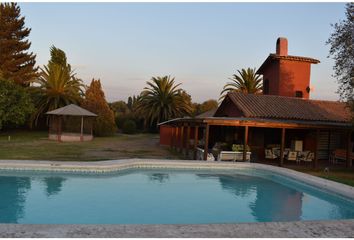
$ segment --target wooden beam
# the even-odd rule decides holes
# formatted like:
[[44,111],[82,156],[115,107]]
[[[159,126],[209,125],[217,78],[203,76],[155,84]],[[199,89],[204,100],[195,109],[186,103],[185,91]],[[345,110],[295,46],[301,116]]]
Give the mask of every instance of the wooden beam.
[[189,157],[190,143],[190,132],[191,128],[190,125],[187,125],[187,129],[186,140],[186,148],[185,155],[187,159]]
[[314,155],[313,168],[316,169],[318,168],[318,146],[319,136],[320,130],[318,129],[316,130],[315,141],[315,150]]
[[204,143],[205,141],[204,150],[204,154],[203,159],[206,160],[207,160],[208,152],[209,136],[209,130],[210,126],[207,124],[205,128],[205,134],[204,139],[205,139]]
[[348,168],[352,167],[352,163],[351,154],[352,151],[351,146],[352,148],[351,143],[351,137],[352,131],[350,130],[346,132],[347,137],[346,142],[346,165]]
[[281,134],[281,138],[280,153],[279,162],[279,166],[283,166],[284,162],[284,151],[285,139],[286,129],[284,128],[282,128]]
[[196,125],[194,128],[194,151],[193,158],[195,161],[197,157],[197,153],[198,139],[198,133],[199,127]]
[[243,161],[246,161],[247,150],[248,138],[248,133],[249,127],[247,126],[245,126],[244,137],[243,153]]
[[253,127],[274,128],[299,129],[347,129],[350,127],[348,126],[344,126],[326,125],[322,125],[294,123],[274,122],[263,122],[248,120],[217,119],[207,119],[203,122],[209,125],[228,126],[242,126],[240,127],[246,126]]

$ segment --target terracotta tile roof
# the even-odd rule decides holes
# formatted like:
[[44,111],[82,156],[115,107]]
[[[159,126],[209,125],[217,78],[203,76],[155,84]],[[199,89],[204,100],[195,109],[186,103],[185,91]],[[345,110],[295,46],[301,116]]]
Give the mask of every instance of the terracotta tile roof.
[[298,56],[294,56],[290,55],[282,56],[275,54],[270,54],[257,71],[257,74],[261,74],[263,71],[266,65],[268,65],[271,61],[278,60],[288,60],[293,61],[308,62],[314,64],[320,63],[320,61],[316,59],[307,57]]
[[232,101],[241,111],[244,115],[244,117],[253,118],[262,118],[275,119],[294,120],[317,121],[336,122],[348,122],[351,118],[350,112],[345,103],[334,101],[311,100],[289,97],[270,95],[262,95],[248,94],[233,92],[227,95]]

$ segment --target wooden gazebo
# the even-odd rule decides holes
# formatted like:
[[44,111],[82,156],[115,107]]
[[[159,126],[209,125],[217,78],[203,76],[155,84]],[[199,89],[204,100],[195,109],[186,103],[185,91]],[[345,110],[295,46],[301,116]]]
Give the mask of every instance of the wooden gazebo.
[[91,141],[93,138],[92,127],[93,129],[93,118],[98,116],[97,115],[89,111],[74,104],[69,105],[53,110],[46,113],[49,117],[49,139],[52,140],[63,141],[67,142],[74,141]]

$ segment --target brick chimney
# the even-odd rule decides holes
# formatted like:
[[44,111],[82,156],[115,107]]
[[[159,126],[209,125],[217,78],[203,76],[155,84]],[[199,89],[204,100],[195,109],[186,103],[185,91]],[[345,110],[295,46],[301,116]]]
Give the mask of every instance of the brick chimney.
[[276,54],[280,56],[287,56],[288,54],[288,42],[286,38],[281,37],[277,39],[276,48]]

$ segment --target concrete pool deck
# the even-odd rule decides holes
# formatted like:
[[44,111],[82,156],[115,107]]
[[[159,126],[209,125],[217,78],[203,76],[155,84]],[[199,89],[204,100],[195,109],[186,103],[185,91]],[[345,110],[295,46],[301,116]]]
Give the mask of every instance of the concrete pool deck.
[[212,238],[216,237],[221,238],[251,237],[255,238],[298,237],[296,238],[333,237],[353,237],[354,233],[354,220],[343,220],[339,221],[308,221],[286,222],[251,223],[229,224],[212,224],[190,225],[36,225],[30,224],[26,225],[18,224],[0,224],[0,238],[63,238],[87,238],[127,238],[131,237],[138,238],[143,238],[147,237],[154,238],[160,237],[165,238],[181,237],[190,238]]
[[[202,224],[180,225],[64,225],[0,224],[0,237],[119,237],[354,237],[354,220],[309,221],[283,222],[251,223],[227,224]],[[300,181],[350,199],[354,199],[354,188],[349,186],[288,169],[273,166],[254,163],[193,161],[173,160],[138,159],[131,159],[127,160],[116,160],[92,162],[37,161],[29,160],[0,160],[0,170],[47,171],[82,172],[102,173],[135,168],[163,168],[186,169],[247,169],[264,170]]]

